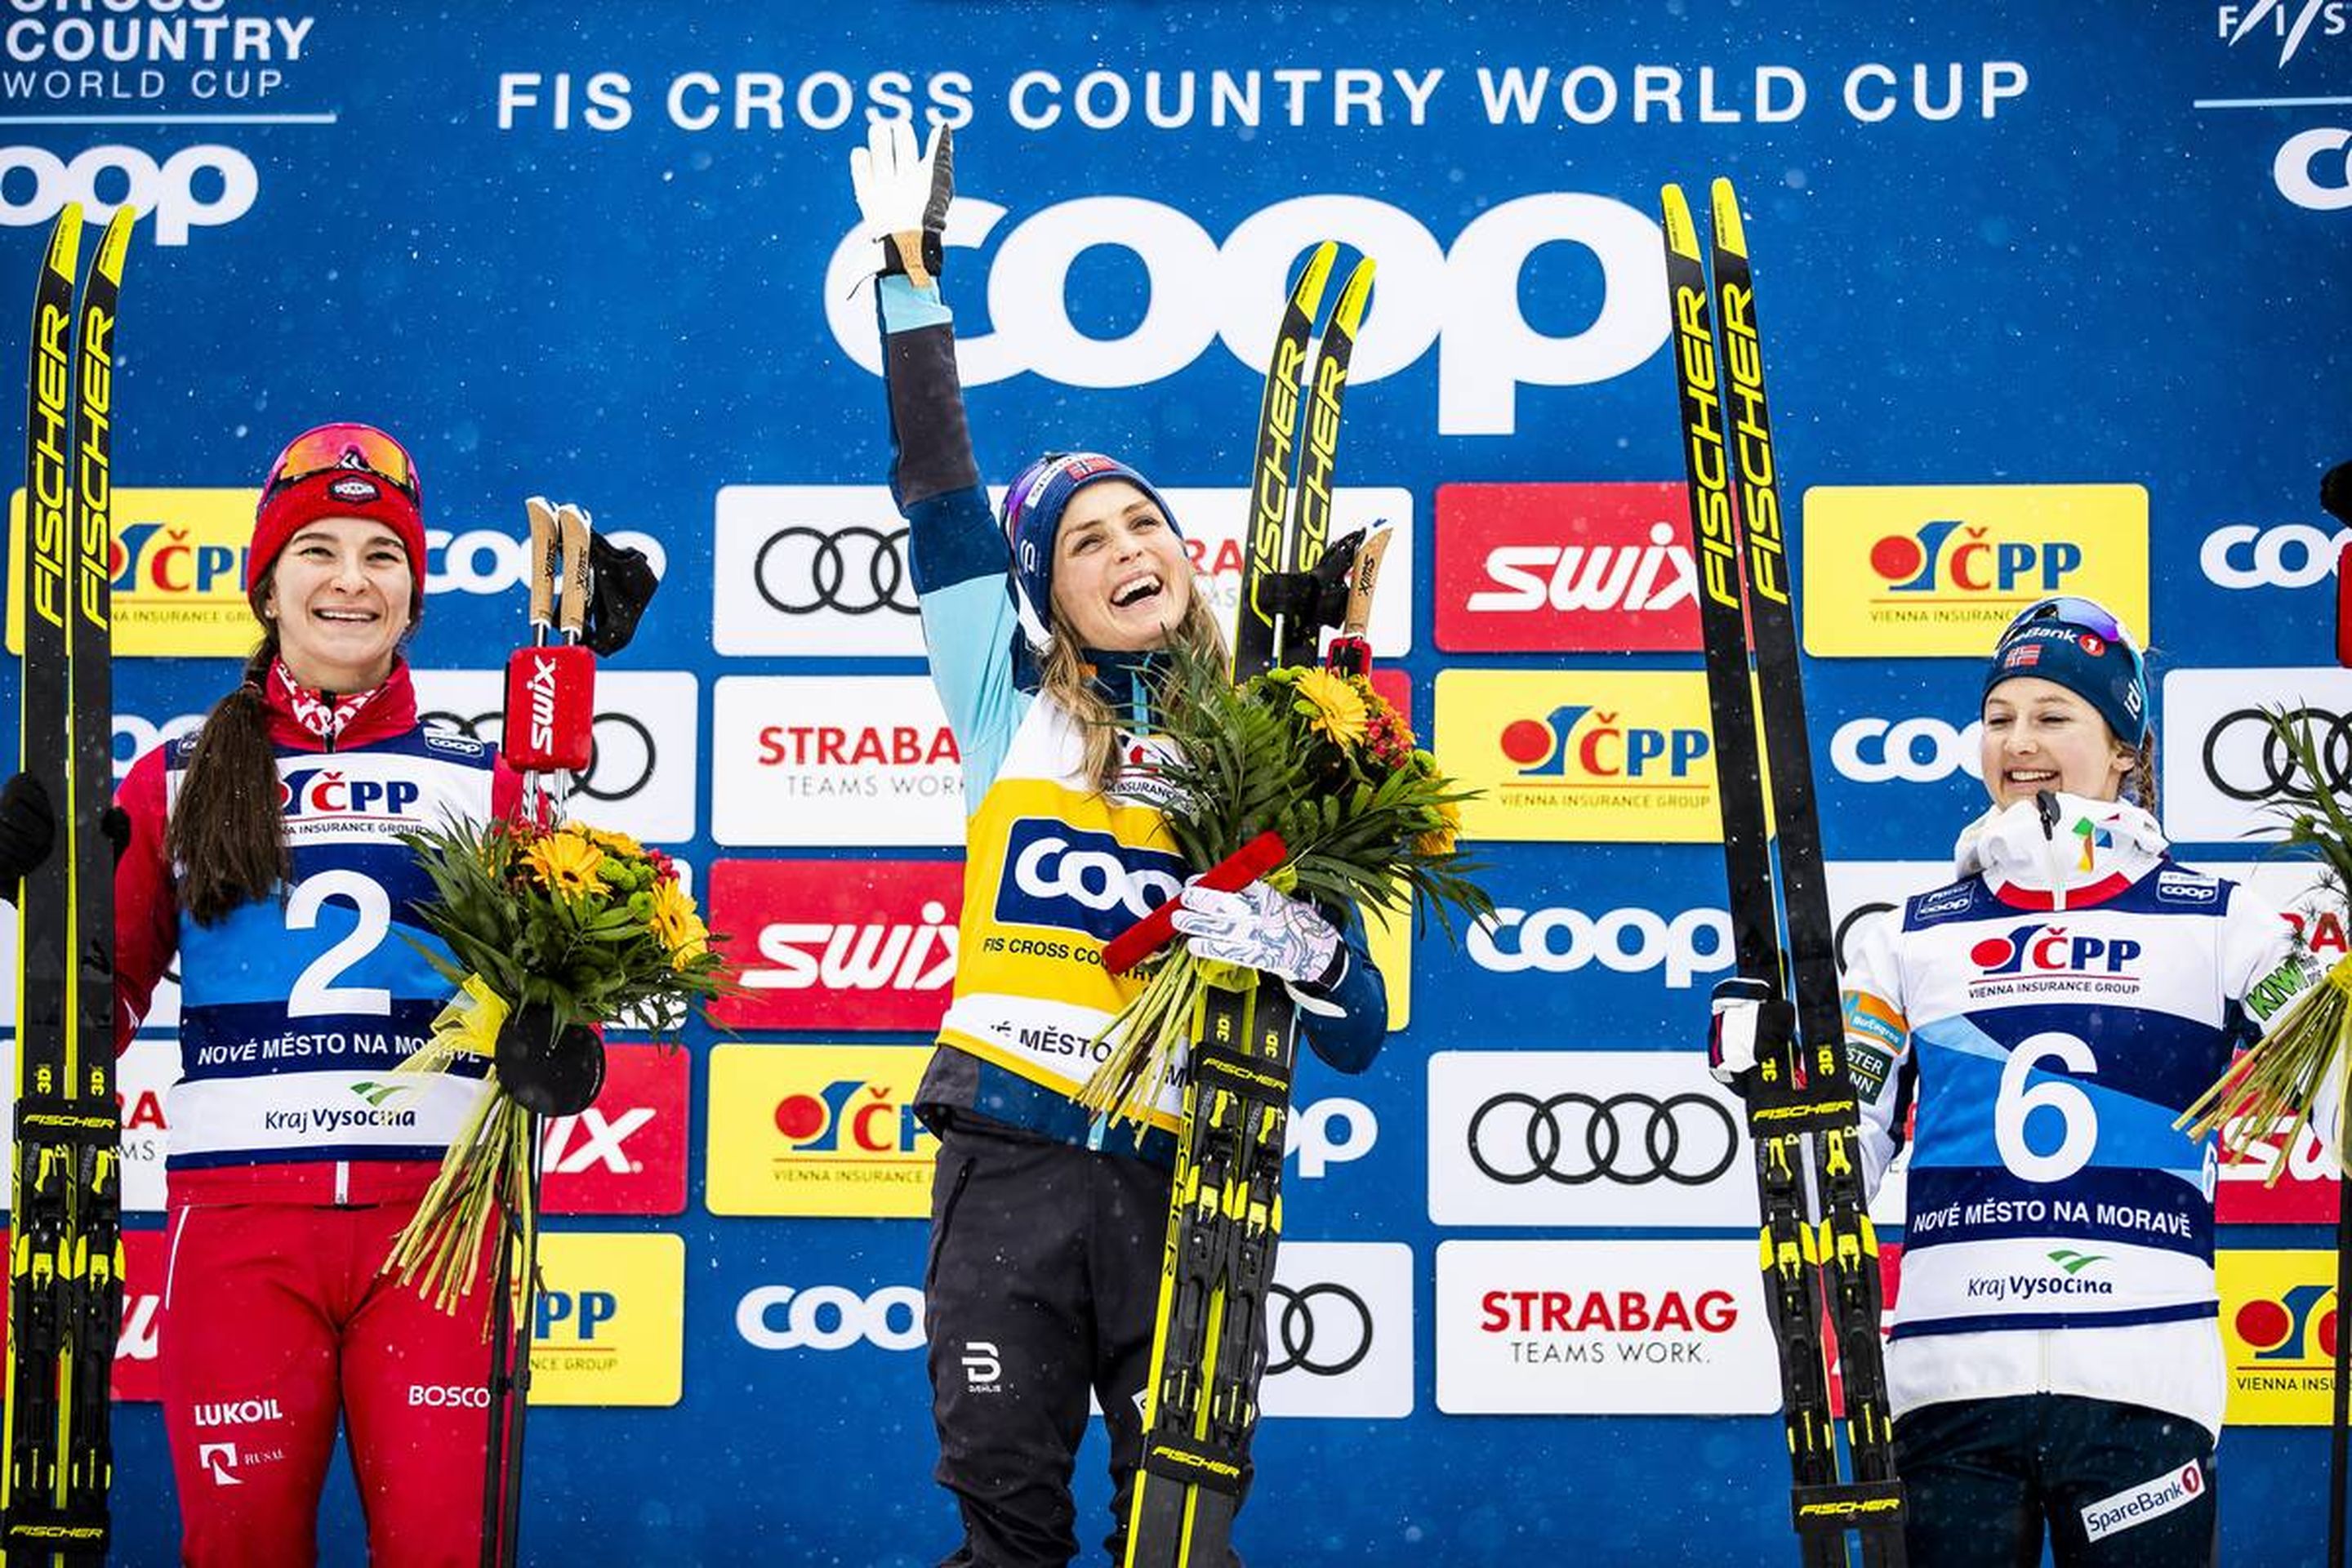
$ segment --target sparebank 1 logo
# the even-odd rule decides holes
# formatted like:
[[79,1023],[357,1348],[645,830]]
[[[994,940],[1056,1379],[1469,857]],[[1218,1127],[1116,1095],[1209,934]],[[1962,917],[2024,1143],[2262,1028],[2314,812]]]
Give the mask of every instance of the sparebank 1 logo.
[[1533,781],[1555,778],[1597,782],[1685,780],[1712,748],[1707,731],[1692,727],[1656,728],[1626,723],[1616,711],[1588,705],[1562,705],[1541,720],[1521,719],[1508,723],[1499,742],[1505,756],[1517,766],[1520,777]]
[[[255,164],[236,148],[205,143],[173,152],[160,164],[145,149],[119,145],[95,145],[66,160],[45,148],[24,145],[0,147],[0,226],[28,226],[47,223],[68,202],[80,203],[89,220],[103,224],[121,204],[152,216],[152,234],[160,246],[184,246],[193,228],[226,226],[251,209],[259,187]],[[35,72],[0,72],[10,89]]]
[[2332,1363],[2340,1322],[2334,1286],[2314,1281],[2289,1287],[2275,1296],[2260,1295],[2240,1306],[2231,1321],[2233,1331],[2252,1352],[2250,1362],[2257,1363],[2326,1364]]
[[1871,566],[1894,594],[1995,594],[2004,598],[2038,597],[2060,592],[2067,578],[2083,564],[2083,547],[2068,541],[2034,542],[1988,538],[1990,528],[1949,518],[1927,522],[1915,531],[1888,534],[1870,547]]
[[[1608,381],[1641,367],[1664,341],[1668,321],[1653,305],[1664,288],[1663,252],[1654,222],[1624,202],[1588,193],[1542,192],[1496,203],[1443,245],[1416,215],[1367,196],[1318,194],[1275,203],[1245,216],[1220,242],[1192,215],[1158,202],[1126,196],[1087,196],[1028,212],[1007,227],[977,289],[988,297],[993,330],[958,340],[963,384],[979,387],[1028,371],[1064,384],[1094,388],[1147,385],[1186,369],[1216,342],[1253,373],[1263,364],[1282,313],[1283,294],[1297,258],[1327,237],[1379,258],[1383,287],[1359,334],[1349,379],[1367,383],[1401,372],[1437,348],[1437,431],[1448,435],[1511,435],[1520,386],[1579,386]],[[1553,245],[1581,247],[1601,269],[1599,304],[1573,330],[1553,336],[1532,326],[1520,306],[1521,277],[1533,253]],[[1141,262],[1148,282],[1141,319],[1117,338],[1094,336],[1073,321],[1068,289],[1079,258],[1097,248],[1126,251]],[[846,233],[830,260],[824,291],[829,324],[845,356],[877,376],[882,369],[869,308],[853,289],[874,269],[862,226]],[[975,249],[991,240],[1009,209],[966,195],[951,205],[942,238],[949,248]]]

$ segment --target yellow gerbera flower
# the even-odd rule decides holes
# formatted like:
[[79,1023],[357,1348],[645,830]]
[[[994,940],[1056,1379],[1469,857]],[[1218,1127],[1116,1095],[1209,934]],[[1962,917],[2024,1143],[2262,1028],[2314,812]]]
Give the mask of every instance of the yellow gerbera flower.
[[585,894],[598,888],[597,869],[603,859],[603,850],[574,831],[560,831],[534,840],[526,849],[523,858],[543,885],[558,893]]
[[675,882],[657,882],[651,890],[652,907],[648,924],[670,951],[674,968],[684,969],[706,949],[708,931],[690,896]]
[[1318,668],[1306,669],[1298,677],[1295,689],[1303,703],[1311,709],[1310,725],[1338,745],[1353,745],[1363,740],[1370,717],[1362,697],[1345,678]]
[[643,861],[646,857],[643,845],[629,835],[613,830],[574,824],[574,828],[608,854],[631,861]]
[[1412,842],[1412,847],[1416,854],[1431,858],[1442,857],[1453,853],[1456,843],[1456,831],[1452,826],[1446,826],[1417,835]]

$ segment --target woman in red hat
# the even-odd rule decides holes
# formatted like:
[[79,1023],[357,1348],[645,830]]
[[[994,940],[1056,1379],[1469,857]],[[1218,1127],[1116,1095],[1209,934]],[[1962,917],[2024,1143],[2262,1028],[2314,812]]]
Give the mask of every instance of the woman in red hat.
[[[394,1079],[391,1071],[423,1042],[449,990],[414,944],[436,946],[412,907],[431,889],[399,831],[512,814],[520,783],[482,742],[421,725],[403,648],[423,609],[425,550],[415,465],[397,440],[366,425],[330,425],[298,437],[269,469],[247,562],[247,594],[262,635],[240,683],[216,704],[199,731],[140,756],[115,797],[127,835],[116,871],[118,1045],[129,1040],[173,958],[180,971],[182,1077],[167,1095],[169,1221],[161,1340],[164,1411],[190,1564],[307,1564],[314,1562],[318,1501],[340,1421],[347,1426],[375,1564],[470,1564],[478,1558],[488,1426],[483,1320],[443,1311],[380,1268],[479,1089],[480,1067]],[[0,878],[19,876],[47,851],[49,805],[22,774],[0,799]]]

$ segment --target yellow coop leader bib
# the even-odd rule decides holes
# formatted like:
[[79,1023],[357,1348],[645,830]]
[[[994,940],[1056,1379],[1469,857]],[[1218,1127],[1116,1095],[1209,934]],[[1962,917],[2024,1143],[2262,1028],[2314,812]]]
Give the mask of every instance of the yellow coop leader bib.
[[[1128,769],[1108,792],[1095,792],[1081,776],[1085,735],[1078,722],[1051,701],[1039,700],[1024,719],[997,775],[971,817],[954,998],[941,1026],[940,1040],[1063,1093],[1074,1093],[1108,1051],[1096,1038],[1141,984],[1134,976],[1113,978],[1101,968],[1104,943],[1179,891],[1189,869],[1176,853],[1154,799],[1152,762],[1165,748],[1152,741],[1125,738]],[[1171,1132],[1181,1128],[1181,1089],[1165,1089],[1150,1120]]]

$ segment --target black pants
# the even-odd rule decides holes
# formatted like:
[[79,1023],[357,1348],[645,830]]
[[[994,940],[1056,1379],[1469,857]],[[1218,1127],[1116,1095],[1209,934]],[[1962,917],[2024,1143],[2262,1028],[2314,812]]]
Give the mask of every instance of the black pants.
[[1934,1404],[1895,1422],[1895,1460],[1907,1494],[1906,1554],[1910,1568],[2030,1568],[2040,1563],[2045,1526],[2059,1568],[2195,1568],[2215,1563],[2218,1522],[2212,1436],[2198,1422],[2143,1407],[2072,1396],[2038,1394]]
[[1142,1420],[1171,1189],[1171,1173],[1140,1161],[961,1123],[944,1131],[937,1158],[925,1290],[929,1363],[940,1452],[935,1478],[957,1498],[966,1536],[941,1568],[1062,1568],[1077,1552],[1070,1478],[1087,1420],[1089,1391],[1100,1404],[1110,1437],[1115,1521],[1105,1545],[1114,1564],[1123,1556],[1132,1479],[1142,1445]]

